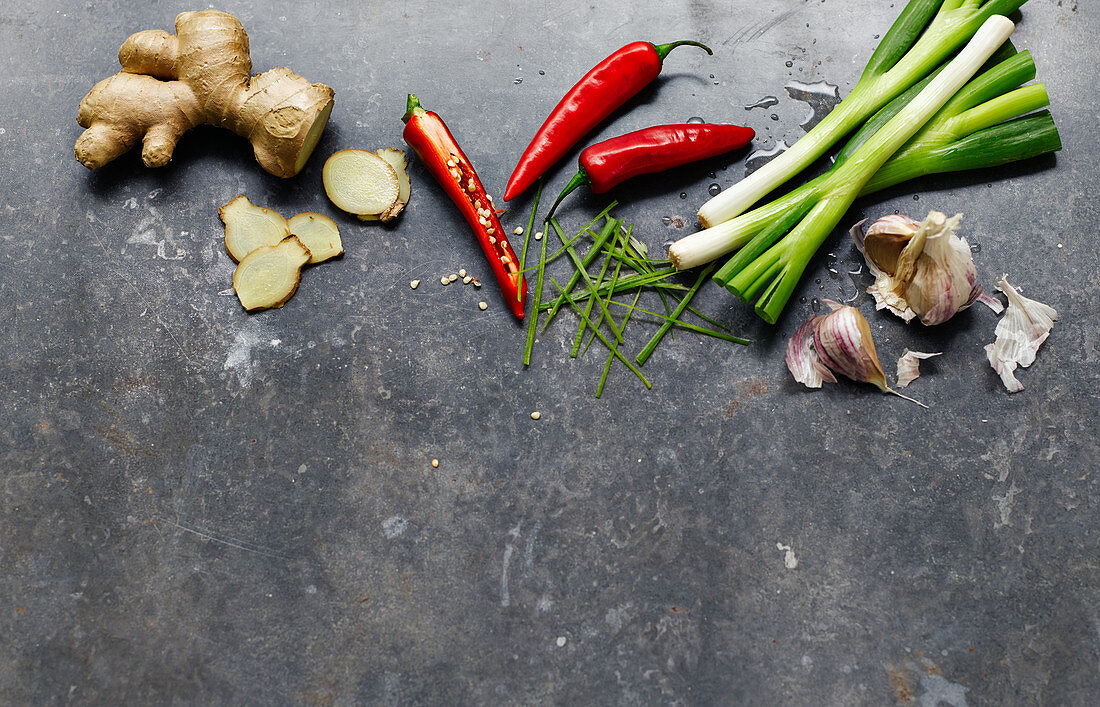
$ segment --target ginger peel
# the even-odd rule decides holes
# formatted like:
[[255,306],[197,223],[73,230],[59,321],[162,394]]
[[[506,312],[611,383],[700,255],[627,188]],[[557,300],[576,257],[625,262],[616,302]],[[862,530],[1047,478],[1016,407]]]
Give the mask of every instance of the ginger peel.
[[228,13],[208,10],[180,13],[175,20],[176,35],[159,30],[140,31],[127,39],[119,51],[120,72],[98,83],[79,104],[78,123],[86,129],[75,144],[76,159],[90,169],[97,169],[142,142],[142,158],[147,167],[167,165],[178,141],[188,129],[203,124],[227,128],[251,141],[257,161],[266,171],[280,177],[292,177],[301,170],[319,140],[332,110],[334,90],[324,84],[313,84],[286,68],[275,68],[252,77],[248,38],[239,20]]

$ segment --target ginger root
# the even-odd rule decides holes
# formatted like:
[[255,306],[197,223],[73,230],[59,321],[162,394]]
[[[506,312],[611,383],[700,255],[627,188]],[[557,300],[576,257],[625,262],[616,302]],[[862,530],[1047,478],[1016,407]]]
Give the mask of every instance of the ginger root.
[[118,53],[122,71],[98,83],[79,103],[78,124],[86,129],[75,144],[76,159],[92,170],[102,166],[142,142],[142,159],[149,168],[168,164],[177,142],[188,129],[203,124],[227,128],[251,141],[256,159],[265,170],[279,177],[292,177],[302,169],[321,136],[333,106],[334,91],[324,84],[312,84],[287,68],[275,68],[252,77],[248,38],[238,18],[224,12],[208,10],[180,13],[175,20],[176,35],[159,30],[145,30],[129,36]]

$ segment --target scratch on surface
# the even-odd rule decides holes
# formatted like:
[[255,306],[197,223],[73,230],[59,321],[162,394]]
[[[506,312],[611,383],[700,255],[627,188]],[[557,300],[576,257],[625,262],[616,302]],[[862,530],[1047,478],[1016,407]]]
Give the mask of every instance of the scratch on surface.
[[251,546],[243,541],[214,535],[168,519],[161,519],[165,522],[184,531],[188,532],[215,543],[221,544],[255,554],[268,557],[285,560],[291,559],[286,556],[265,548],[261,548],[257,546]]
[[[107,257],[105,264],[119,279],[127,284],[137,295],[140,302],[148,309],[148,301],[140,289],[128,278],[124,276],[122,272],[110,264],[114,259],[96,230],[93,226],[90,230],[94,238]],[[154,315],[158,323],[163,326],[168,336],[176,346],[188,364],[194,363],[176,336],[174,331],[156,310]],[[87,219],[91,224],[104,224],[89,209],[86,213]]]
[[1014,498],[1022,491],[1012,482],[1010,486],[1002,497],[995,494],[991,497],[996,503],[997,508],[1000,517],[1000,521],[994,521],[993,527],[995,530],[1005,526],[1011,525],[1010,518],[1015,503]]
[[796,7],[786,11],[771,19],[762,21],[756,24],[742,29],[722,42],[723,47],[732,43],[751,42],[757,40],[774,27],[796,13],[801,9]]
[[[508,573],[510,561],[514,552],[514,547],[511,541],[505,543],[502,564],[501,587],[501,604],[504,608],[510,605],[510,599],[508,581]],[[508,534],[513,540],[519,538],[522,522],[521,520]]]
[[541,521],[536,521],[533,526],[530,534],[526,541],[524,565],[525,569],[525,573],[529,573],[533,569],[534,553],[534,549],[537,536],[541,528]]

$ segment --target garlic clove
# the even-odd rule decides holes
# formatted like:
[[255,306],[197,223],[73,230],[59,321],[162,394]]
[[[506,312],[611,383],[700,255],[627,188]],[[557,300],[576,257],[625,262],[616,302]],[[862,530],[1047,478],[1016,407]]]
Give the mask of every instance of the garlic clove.
[[921,225],[912,218],[902,215],[889,215],[873,223],[864,237],[862,251],[866,258],[874,262],[881,271],[891,276],[895,275],[902,252],[912,239]]
[[897,362],[897,386],[902,388],[906,387],[920,375],[919,368],[919,361],[937,356],[942,355],[942,352],[930,353],[919,352],[905,349],[902,355]]
[[884,373],[878,358],[867,321],[857,308],[843,305],[831,300],[823,300],[833,311],[821,318],[814,328],[813,346],[825,366],[854,380],[871,383],[883,390],[887,389]]
[[1009,393],[1023,391],[1023,386],[1014,375],[1017,366],[1028,367],[1034,362],[1038,349],[1047,338],[1058,315],[1055,309],[1043,303],[1024,297],[1008,283],[1006,275],[996,285],[1007,297],[1009,302],[1006,312],[995,329],[996,341],[985,347],[987,358],[995,372],[999,375]]

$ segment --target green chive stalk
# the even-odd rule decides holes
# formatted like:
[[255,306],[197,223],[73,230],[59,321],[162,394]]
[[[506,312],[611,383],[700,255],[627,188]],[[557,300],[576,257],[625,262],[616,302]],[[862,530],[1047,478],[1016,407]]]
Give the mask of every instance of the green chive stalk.
[[722,268],[721,281],[734,293],[747,300],[760,295],[754,310],[767,322],[775,323],[811,258],[875,173],[933,117],[970,79],[1011,34],[1015,26],[1007,18],[996,16],[986,21],[963,50],[946,66],[903,108],[891,118],[842,164],[828,173],[819,185],[819,193],[761,232]]
[[857,128],[880,108],[938,67],[948,57],[969,40],[990,17],[1009,14],[1025,4],[1028,0],[911,0],[875,50],[858,82],[846,98],[817,125],[793,146],[755,172],[704,204],[697,215],[703,228],[713,227],[737,216],[821,157],[839,140]]

